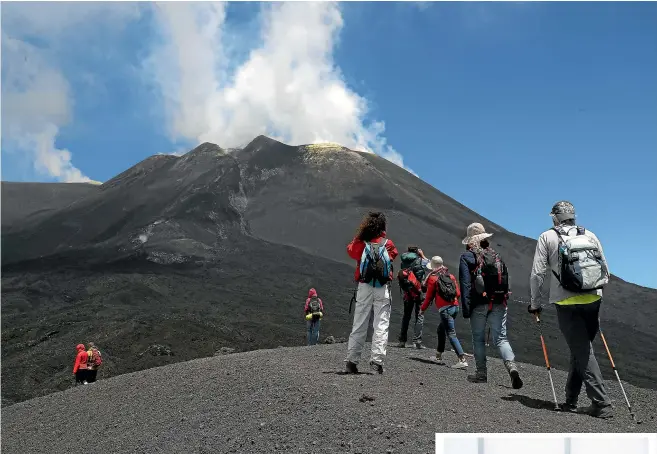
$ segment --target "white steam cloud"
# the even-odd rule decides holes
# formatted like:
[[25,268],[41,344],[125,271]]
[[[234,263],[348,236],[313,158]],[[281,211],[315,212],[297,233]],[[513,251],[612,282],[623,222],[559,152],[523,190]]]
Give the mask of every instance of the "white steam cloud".
[[155,4],[155,15],[164,42],[153,54],[145,67],[161,89],[168,119],[169,131],[173,140],[184,139],[198,143],[209,141],[227,148],[242,146],[259,134],[265,134],[291,144],[335,142],[357,150],[374,152],[403,167],[403,157],[383,138],[384,122],[365,122],[368,111],[367,101],[348,87],[333,60],[333,52],[343,21],[338,5],[330,2],[293,2],[269,4],[262,9],[261,45],[251,51],[246,61],[237,67],[227,60],[225,50],[233,37],[226,35],[224,24],[226,13],[224,3],[168,3]]

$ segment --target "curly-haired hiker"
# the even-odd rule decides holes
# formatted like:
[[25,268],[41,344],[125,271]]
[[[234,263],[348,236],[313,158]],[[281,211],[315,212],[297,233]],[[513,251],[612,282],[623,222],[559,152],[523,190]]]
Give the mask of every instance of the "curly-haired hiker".
[[374,311],[374,330],[372,340],[370,366],[382,375],[388,340],[391,306],[390,282],[393,277],[392,261],[396,258],[398,252],[393,242],[386,238],[386,218],[384,214],[379,212],[370,212],[361,223],[355,238],[347,246],[347,254],[358,263],[353,277],[358,284],[352,330],[349,337],[346,362],[346,372],[351,373],[358,373],[357,366],[360,360],[363,347],[365,343],[371,312]]
[[[611,403],[591,344],[595,338],[599,329],[599,313],[602,300],[602,287],[607,284],[610,274],[601,244],[594,233],[576,225],[575,207],[569,201],[560,201],[553,206],[551,212],[553,227],[540,235],[536,247],[530,281],[531,290],[530,313],[537,314],[541,312],[542,307],[539,301],[546,278],[550,277],[549,294],[549,303],[555,304],[559,327],[570,349],[570,369],[565,389],[566,401],[560,406],[563,411],[574,411],[605,419],[613,415]],[[592,406],[577,410],[577,402],[583,383]],[[576,260],[563,260],[576,255]]]
[[324,315],[324,307],[321,299],[314,288],[310,288],[305,304],[304,312],[307,325],[307,345],[317,345],[319,338],[319,333],[321,320]]
[[436,362],[443,363],[442,355],[445,350],[445,339],[448,335],[451,344],[458,357],[458,362],[452,368],[465,370],[468,366],[464,352],[455,331],[455,318],[459,311],[460,290],[455,278],[443,263],[443,259],[439,256],[434,256],[426,266],[430,271],[425,280],[427,292],[419,313],[423,314],[434,300],[441,319],[438,328],[438,344],[436,354]]
[[466,237],[462,242],[466,247],[466,251],[460,256],[459,278],[461,289],[461,308],[465,319],[470,318],[473,346],[476,368],[475,375],[468,376],[468,380],[475,382],[487,382],[487,367],[485,329],[487,324],[490,326],[492,337],[511,379],[513,389],[520,389],[523,385],[518,369],[514,361],[515,357],[506,333],[508,286],[508,274],[506,266],[498,254],[491,248],[487,238],[492,237],[479,222],[468,225]]

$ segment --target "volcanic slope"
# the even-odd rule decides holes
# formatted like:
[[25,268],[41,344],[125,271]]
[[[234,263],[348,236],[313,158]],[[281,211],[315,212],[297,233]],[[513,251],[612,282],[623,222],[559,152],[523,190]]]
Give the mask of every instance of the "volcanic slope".
[[[657,432],[657,391],[641,389],[625,384],[641,424],[632,422],[617,383],[613,381],[606,383],[613,399],[615,417],[608,421],[577,414],[555,412],[545,368],[519,363],[525,386],[519,390],[512,390],[501,360],[491,359],[488,384],[473,384],[466,381],[466,372],[430,363],[427,352],[390,348],[384,375],[373,374],[365,367],[358,376],[341,374],[344,345],[262,350],[190,361],[120,376],[6,407],[2,417],[3,453],[68,453],[76,450],[80,442],[80,433],[93,433],[95,451],[106,453],[212,452],[219,453],[247,452],[252,453],[431,453],[435,451],[435,432]],[[562,391],[566,378],[565,371],[554,371],[555,386]],[[451,363],[457,358],[451,353],[447,359]],[[588,400],[582,395],[581,405]]]
[[[304,344],[305,330],[300,308],[310,286],[315,286],[326,303],[327,315],[322,324],[322,336],[347,337],[350,326],[348,304],[352,289],[353,264],[344,251],[364,213],[373,208],[387,212],[389,237],[403,250],[407,244],[419,244],[427,254],[440,254],[454,271],[462,248],[460,242],[468,224],[479,220],[495,234],[493,244],[509,265],[515,298],[527,299],[530,263],[536,241],[507,232],[397,166],[373,154],[356,152],[336,145],[288,146],[260,135],[243,149],[227,151],[213,144],[203,144],[183,156],[152,156],[98,187],[85,196],[43,217],[27,217],[2,236],[2,341],[3,405],[69,387],[74,344],[95,340],[105,354],[105,374],[113,375],[209,355],[225,346],[239,350]],[[657,292],[614,278],[606,291],[601,323],[623,378],[642,387],[656,387]],[[539,338],[523,304],[510,304],[509,336],[518,359],[536,364],[543,362]],[[544,329],[552,362],[559,368],[568,364],[567,349],[558,333],[552,308],[544,314]],[[390,340],[397,338],[401,316],[398,290],[395,285]],[[435,346],[436,310],[428,311],[424,341]],[[456,328],[466,348],[471,351],[469,326],[460,317]],[[606,359],[600,360],[606,376],[612,376]],[[19,192],[13,206],[23,205]]]

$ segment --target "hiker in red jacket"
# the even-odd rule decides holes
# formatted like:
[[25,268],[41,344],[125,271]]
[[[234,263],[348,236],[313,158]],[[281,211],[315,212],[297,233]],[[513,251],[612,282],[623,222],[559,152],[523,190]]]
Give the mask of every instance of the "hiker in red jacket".
[[420,309],[420,314],[424,313],[433,300],[438,308],[441,320],[438,327],[438,345],[436,353],[436,362],[444,364],[442,356],[445,349],[445,337],[448,336],[451,344],[459,359],[458,362],[451,368],[460,369],[466,369],[468,366],[462,347],[456,335],[455,326],[455,318],[459,311],[459,306],[460,290],[455,277],[449,271],[443,264],[443,259],[439,256],[434,256],[426,266],[430,271],[425,280],[425,285],[427,290],[424,302]]
[[315,289],[311,288],[309,291],[305,304],[304,312],[307,323],[307,339],[308,345],[316,345],[319,339],[319,334],[320,322],[324,315],[324,308],[322,300],[319,298]]
[[76,359],[73,369],[73,373],[76,378],[76,384],[87,384],[87,369],[88,355],[86,350],[84,344],[78,344],[76,347],[77,352]]
[[356,300],[352,330],[349,338],[346,362],[346,373],[358,373],[357,365],[360,360],[363,347],[365,343],[371,312],[374,311],[374,330],[372,340],[370,366],[382,375],[388,339],[391,307],[390,283],[393,277],[392,261],[397,257],[398,252],[393,242],[386,238],[386,216],[380,212],[370,212],[362,221],[356,236],[347,247],[348,256],[357,261],[354,277],[357,284]]

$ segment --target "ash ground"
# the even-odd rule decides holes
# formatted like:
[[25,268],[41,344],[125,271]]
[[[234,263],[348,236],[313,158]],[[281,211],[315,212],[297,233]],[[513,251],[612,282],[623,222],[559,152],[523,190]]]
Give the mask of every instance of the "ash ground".
[[[421,351],[389,347],[385,375],[371,374],[365,366],[361,375],[342,375],[346,343],[311,347],[283,348],[255,351],[195,360],[123,375],[6,407],[2,414],[3,453],[67,453],[79,449],[79,432],[98,434],[96,451],[110,453],[210,452],[221,453],[245,452],[258,453],[281,452],[316,453],[435,453],[434,432],[657,432],[657,392],[624,384],[643,424],[636,424],[630,419],[617,383],[607,382],[616,409],[613,420],[601,420],[586,416],[554,411],[546,369],[526,364],[519,365],[525,384],[521,390],[512,390],[501,360],[490,359],[488,384],[474,384],[466,381],[466,372],[429,363],[430,350]],[[563,395],[566,373],[558,369],[553,373],[559,397]],[[361,402],[363,394],[375,400]],[[448,354],[448,362],[455,360],[454,354]],[[583,394],[579,404],[588,403]]]

